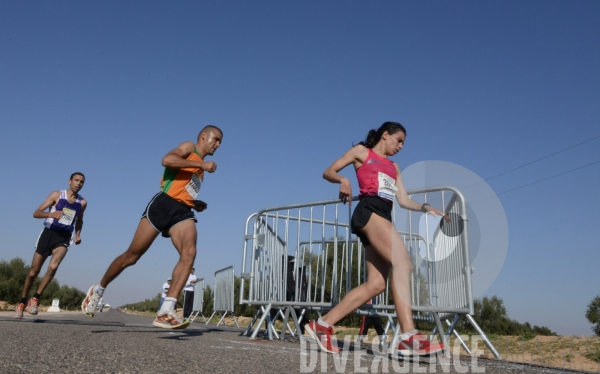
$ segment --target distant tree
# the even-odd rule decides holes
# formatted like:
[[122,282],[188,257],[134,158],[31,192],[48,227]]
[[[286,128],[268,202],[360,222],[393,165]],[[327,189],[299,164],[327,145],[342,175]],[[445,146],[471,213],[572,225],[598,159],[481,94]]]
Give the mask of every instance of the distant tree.
[[[65,307],[63,300],[56,294],[59,292],[60,288],[59,282],[55,279],[53,279],[48,285],[42,294],[40,302],[43,305],[51,305],[53,298],[60,298],[60,307],[66,309],[71,309]],[[31,293],[38,289],[39,283],[41,282],[41,278],[39,276],[34,282]],[[79,303],[80,305],[85,295],[81,290],[83,296]]]
[[590,303],[586,312],[586,317],[590,323],[595,324],[592,328],[596,335],[600,336],[600,295],[597,295]]
[[60,299],[60,308],[68,310],[78,310],[81,306],[81,304],[86,295],[84,292],[74,287],[70,287],[63,285],[53,294],[53,298],[57,298]]
[[10,304],[15,304],[20,300],[25,278],[31,267],[25,265],[25,262],[21,259],[17,257],[8,262],[4,261],[0,261],[0,300],[6,301]]
[[213,313],[214,309],[214,305],[213,292],[210,286],[211,285],[206,285],[205,290],[204,288],[203,307],[202,305],[203,310],[203,314],[208,318]]
[[[533,328],[529,322],[521,323],[515,320],[511,320],[508,316],[507,311],[502,299],[496,296],[490,297],[485,297],[480,300],[475,300],[474,305],[474,313],[473,317],[477,323],[483,330],[487,334],[509,335],[525,337],[528,339],[537,335],[553,336],[558,335],[547,327],[534,325]],[[458,332],[467,331],[474,331],[474,329],[464,318],[457,327]]]
[[[239,304],[241,283],[241,278],[236,276],[234,280],[234,315],[237,316],[253,317],[258,310],[258,306],[253,306],[246,304]],[[249,283],[250,283],[247,279],[244,285],[244,295],[248,296],[249,290]]]
[[124,309],[140,311],[145,312],[157,312],[161,297],[161,293],[158,293],[155,297],[138,302],[126,304],[121,306],[120,308]]
[[[10,304],[17,304],[21,298],[24,282],[28,272],[30,271],[30,266],[26,265],[24,261],[17,257],[8,262],[4,261],[0,261],[0,300],[8,302]],[[41,305],[50,305],[55,297],[60,299],[60,307],[64,309],[78,309],[85,296],[83,292],[75,288],[66,286],[60,287],[59,282],[54,278],[48,285],[42,294],[40,302]],[[32,296],[37,289],[41,281],[41,277],[36,277],[31,288],[29,296]]]
[[485,297],[480,301],[475,302],[475,313],[474,317],[476,321],[484,331],[490,333],[503,334],[507,333],[506,328],[509,322],[506,309],[503,303],[503,300],[496,296],[490,297],[492,298]]

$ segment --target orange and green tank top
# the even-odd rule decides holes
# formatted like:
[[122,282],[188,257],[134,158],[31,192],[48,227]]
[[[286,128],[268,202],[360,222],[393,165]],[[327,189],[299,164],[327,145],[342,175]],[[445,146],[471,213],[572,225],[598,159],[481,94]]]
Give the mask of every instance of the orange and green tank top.
[[[161,191],[175,199],[189,206],[193,206],[193,200],[196,200],[198,194],[203,180],[204,170],[200,168],[188,168],[174,169],[166,167],[163,174],[161,182]],[[203,161],[195,148],[193,152],[185,160]]]

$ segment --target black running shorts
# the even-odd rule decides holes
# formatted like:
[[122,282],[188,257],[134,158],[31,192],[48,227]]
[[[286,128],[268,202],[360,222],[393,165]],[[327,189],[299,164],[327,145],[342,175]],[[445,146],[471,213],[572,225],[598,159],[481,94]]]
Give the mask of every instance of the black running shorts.
[[352,233],[356,235],[360,239],[364,246],[368,246],[370,243],[365,235],[357,230],[363,227],[368,223],[372,213],[374,213],[386,219],[391,222],[392,220],[391,214],[393,206],[393,204],[377,196],[363,196],[355,208],[351,220],[351,227]]
[[44,228],[39,237],[35,248],[37,253],[45,257],[52,255],[52,251],[58,247],[63,246],[68,249],[70,245],[71,241],[72,233],[69,231]]
[[162,233],[162,236],[168,238],[169,236],[168,232],[170,228],[186,220],[193,220],[197,222],[195,216],[190,207],[185,204],[174,199],[168,195],[162,192],[158,192],[152,199],[147,206],[141,218],[147,218],[149,222],[157,231]]

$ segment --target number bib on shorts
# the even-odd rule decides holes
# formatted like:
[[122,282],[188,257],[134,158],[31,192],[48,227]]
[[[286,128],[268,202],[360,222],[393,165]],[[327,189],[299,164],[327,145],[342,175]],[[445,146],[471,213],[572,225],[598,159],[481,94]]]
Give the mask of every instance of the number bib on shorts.
[[194,173],[188,184],[185,187],[186,190],[192,198],[194,200],[195,200],[199,193],[202,181],[201,180],[199,176],[195,173]]
[[58,222],[58,223],[63,225],[70,226],[72,223],[75,217],[76,213],[76,211],[68,208],[63,208],[61,217]]
[[382,172],[378,172],[378,196],[384,199],[388,200],[393,201],[395,194],[398,190],[395,186],[395,180],[388,175]]

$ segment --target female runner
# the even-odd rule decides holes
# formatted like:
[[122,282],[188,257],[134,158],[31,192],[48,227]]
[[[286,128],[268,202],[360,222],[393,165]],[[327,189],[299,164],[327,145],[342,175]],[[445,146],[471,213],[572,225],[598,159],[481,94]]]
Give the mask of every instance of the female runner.
[[386,279],[392,266],[391,287],[395,308],[402,332],[398,349],[402,355],[430,355],[443,349],[443,345],[429,342],[424,335],[416,330],[412,319],[411,300],[409,277],[412,270],[410,258],[402,239],[392,223],[391,215],[394,196],[398,201],[400,206],[405,209],[429,213],[436,217],[440,215],[449,222],[448,216],[438,209],[425,204],[417,203],[409,198],[402,184],[400,170],[397,164],[387,159],[402,150],[406,135],[406,130],[401,124],[394,122],[386,122],[378,129],[369,131],[366,140],[353,147],[324,171],[323,177],[330,182],[340,184],[339,198],[344,202],[351,203],[352,195],[350,181],[337,172],[352,164],[355,168],[360,190],[359,202],[354,211],[351,221],[352,232],[357,235],[365,247],[367,281],[349,292],[337,305],[321,318],[311,321],[306,327],[307,332],[315,339],[323,350],[332,353],[339,353],[339,348],[332,342],[333,330],[332,326],[364,304],[373,297],[383,292],[386,287]]

